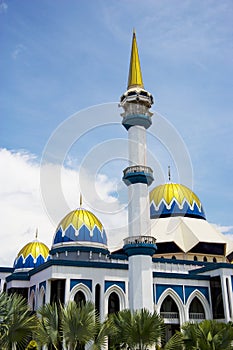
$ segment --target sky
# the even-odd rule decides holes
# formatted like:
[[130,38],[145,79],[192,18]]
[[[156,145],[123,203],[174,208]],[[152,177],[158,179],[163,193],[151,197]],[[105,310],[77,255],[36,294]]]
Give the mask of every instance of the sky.
[[110,248],[115,249],[127,235],[127,189],[121,181],[122,171],[127,165],[127,133],[121,125],[121,110],[118,106],[119,99],[126,89],[133,27],[136,31],[141,65],[145,88],[153,94],[155,102],[153,106],[153,125],[148,136],[148,164],[153,167],[155,180],[151,188],[167,181],[167,166],[171,166],[172,181],[188,185],[199,197],[204,207],[208,221],[215,224],[224,233],[233,236],[233,151],[233,120],[232,116],[233,106],[233,2],[229,0],[143,0],[97,0],[93,1],[77,0],[33,0],[0,0],[0,7],[0,116],[1,120],[0,135],[0,176],[1,242],[0,265],[12,266],[15,257],[22,246],[35,238],[35,232],[38,227],[40,240],[51,246],[56,227],[64,215],[79,206],[79,193],[83,193],[83,206],[93,211],[102,221],[108,234]]

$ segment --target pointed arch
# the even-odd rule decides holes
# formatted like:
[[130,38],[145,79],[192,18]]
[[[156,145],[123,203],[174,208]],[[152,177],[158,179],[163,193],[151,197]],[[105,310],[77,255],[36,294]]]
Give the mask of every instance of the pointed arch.
[[118,286],[114,284],[114,285],[111,286],[106,290],[104,298],[104,313],[106,317],[108,313],[108,304],[109,298],[112,293],[116,293],[119,299],[119,309],[122,310],[126,308],[126,304],[125,295],[122,289]]
[[179,315],[180,325],[181,325],[185,322],[185,318],[184,305],[181,299],[177,293],[172,289],[168,287],[161,295],[159,298],[157,305],[157,309],[159,314],[160,314],[161,307],[163,303],[168,296],[171,297],[176,304],[178,309]]
[[82,283],[79,283],[72,288],[70,292],[69,299],[70,301],[74,301],[75,295],[80,291],[84,294],[85,298],[86,301],[90,301],[93,302],[92,294],[90,290],[87,286]]
[[38,298],[38,307],[39,307],[45,304],[45,290],[44,286],[42,286],[39,291]]
[[35,311],[36,307],[36,302],[35,297],[36,297],[34,289],[32,289],[29,297],[29,305],[32,311]]
[[198,289],[195,289],[190,295],[187,300],[186,305],[187,311],[189,316],[189,312],[191,304],[196,297],[200,302],[204,310],[205,315],[205,319],[211,319],[212,317],[212,315],[211,311],[210,306],[207,299],[206,298]]
[[84,291],[78,290],[74,296],[74,300],[78,306],[82,306],[80,305],[86,304],[86,298],[84,293],[82,292]]

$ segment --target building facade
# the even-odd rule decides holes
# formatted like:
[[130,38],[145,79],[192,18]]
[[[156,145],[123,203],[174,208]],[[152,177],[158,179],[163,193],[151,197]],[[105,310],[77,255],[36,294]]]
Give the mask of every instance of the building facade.
[[72,299],[78,302],[86,300],[93,302],[103,321],[108,314],[127,308],[133,310],[144,308],[158,312],[165,321],[167,339],[186,321],[200,321],[204,319],[217,319],[225,322],[233,321],[233,269],[231,263],[233,259],[233,244],[211,224],[207,221],[201,201],[190,189],[183,185],[169,182],[148,190],[153,182],[153,171],[146,163],[146,133],[152,122],[152,113],[150,109],[153,103],[153,96],[144,88],[135,33],[133,33],[128,85],[126,92],[121,96],[120,105],[123,109],[122,124],[128,133],[129,155],[130,164],[123,172],[123,180],[127,187],[129,195],[128,216],[128,234],[119,250],[110,252],[107,243],[107,236],[103,225],[93,213],[81,207],[67,214],[57,226],[51,249],[37,239],[23,247],[18,254],[12,268],[0,267],[1,289],[11,293],[16,292],[25,296],[32,310],[37,310],[41,305],[55,301],[67,302]]

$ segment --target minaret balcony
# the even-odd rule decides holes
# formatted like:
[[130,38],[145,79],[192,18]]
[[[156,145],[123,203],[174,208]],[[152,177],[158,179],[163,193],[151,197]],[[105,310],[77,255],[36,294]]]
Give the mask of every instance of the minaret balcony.
[[128,103],[138,103],[143,104],[150,108],[154,101],[153,100],[153,96],[147,91],[138,87],[127,90],[121,97],[120,104],[124,109],[124,106]]
[[122,124],[126,129],[127,131],[130,127],[135,126],[141,126],[147,129],[152,125],[152,119],[150,115],[148,114],[133,114],[129,115],[126,115],[123,117]]
[[123,171],[123,179],[124,183],[128,186],[132,184],[141,183],[146,184],[149,186],[151,185],[154,180],[153,173],[153,171],[150,167],[141,165],[136,165],[128,167]]
[[153,114],[149,109],[149,107],[145,105],[137,103],[127,103],[123,106],[124,112],[120,114],[123,118],[127,116],[128,115],[141,115],[150,116],[150,118]]
[[156,240],[154,237],[150,236],[131,236],[133,237],[128,237],[124,240],[124,244],[123,248],[125,252],[128,256],[137,255],[148,255],[152,256],[156,252],[157,248],[156,244]]

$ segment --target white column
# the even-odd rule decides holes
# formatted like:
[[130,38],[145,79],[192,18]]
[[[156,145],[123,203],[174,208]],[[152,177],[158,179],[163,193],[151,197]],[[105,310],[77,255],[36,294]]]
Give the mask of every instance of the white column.
[[135,125],[137,126],[131,126],[128,131],[129,156],[129,160],[132,164],[129,165],[146,165],[146,130],[144,127]]
[[230,315],[230,319],[232,322],[233,318],[233,297],[231,289],[231,276],[228,276],[227,279],[228,287],[229,297],[229,301]]
[[148,188],[147,184],[137,183],[138,184],[133,184],[128,187],[129,202],[128,209],[128,213],[129,235],[130,237],[135,236],[146,235],[150,235],[150,220],[149,201]]
[[151,256],[141,255],[135,255],[129,257],[129,305],[131,310],[135,310],[145,308],[152,312],[154,311],[153,302],[153,290],[152,267],[152,261]]
[[222,291],[223,303],[225,318],[225,322],[229,322],[231,319],[230,320],[229,306],[227,290],[226,285],[226,277],[223,275],[221,275],[221,281]]
[[65,282],[65,290],[64,303],[67,304],[68,300],[69,302],[70,292],[70,278],[67,278]]
[[45,299],[45,303],[50,303],[51,297],[51,280],[48,280],[46,283],[46,290]]

